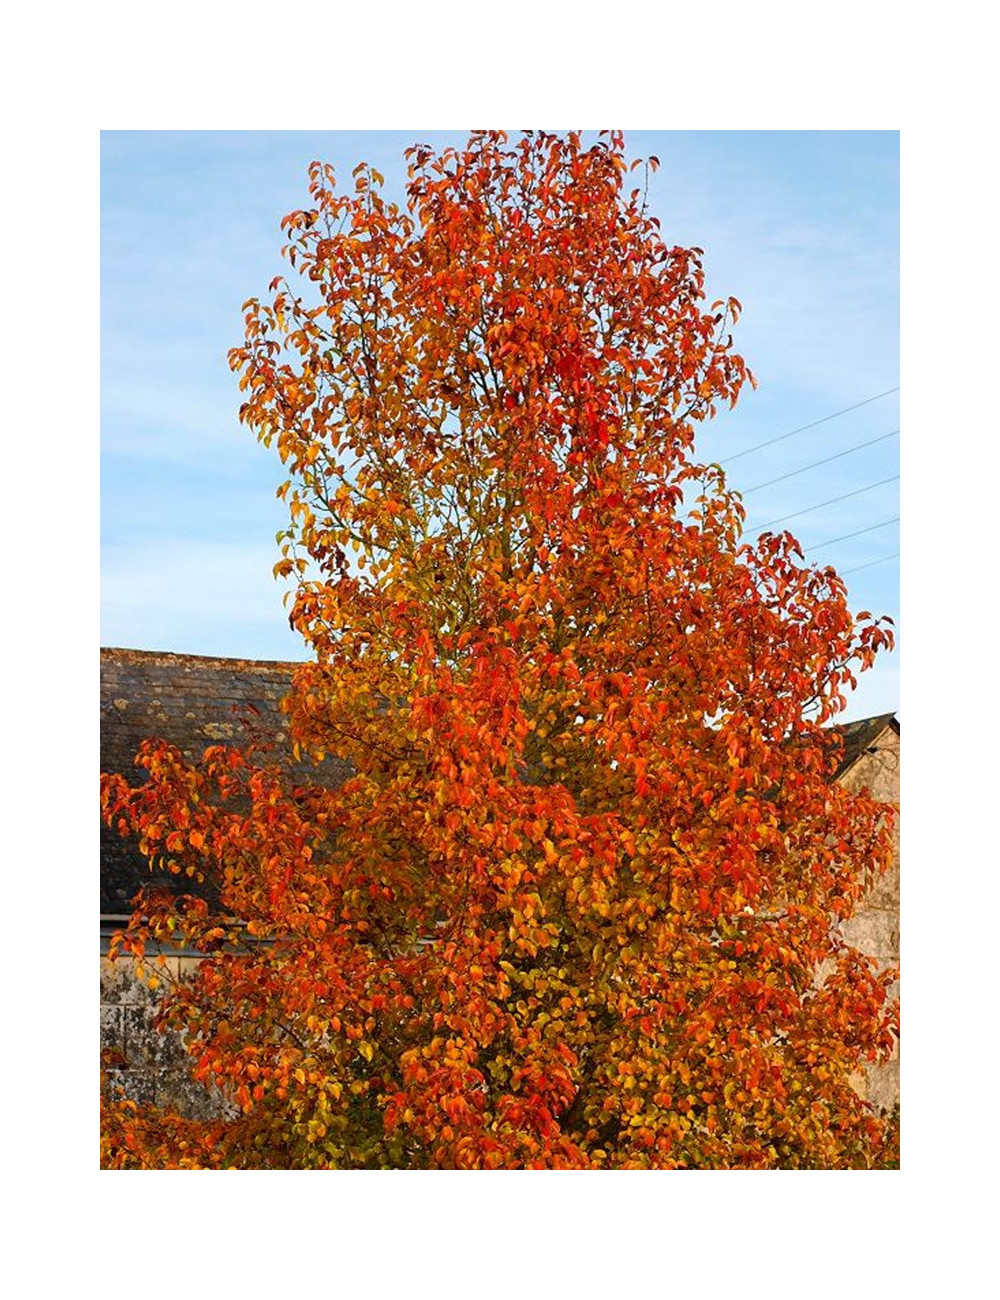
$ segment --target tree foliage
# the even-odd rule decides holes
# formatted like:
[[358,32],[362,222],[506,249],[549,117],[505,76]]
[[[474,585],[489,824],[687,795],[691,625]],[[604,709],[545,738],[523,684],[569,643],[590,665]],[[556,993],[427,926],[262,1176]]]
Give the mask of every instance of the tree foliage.
[[103,812],[154,861],[197,883],[189,895],[144,894],[120,945],[139,956],[182,935],[209,955],[164,1001],[163,1025],[184,1030],[197,1075],[225,1091],[234,1113],[209,1125],[113,1101],[106,1104],[104,1161],[112,1166],[537,1168],[870,1167],[884,1160],[885,1124],[852,1088],[852,1075],[890,1051],[898,1015],[884,974],[842,940],[838,926],[891,855],[891,811],[831,781],[837,755],[827,723],[891,632],[866,613],[854,618],[835,570],[808,566],[790,533],[742,540],[743,508],[718,467],[696,462],[694,431],[751,378],[729,334],[740,304],[705,301],[701,250],[666,244],[643,196],[650,161],[629,167],[617,132],[587,147],[578,135],[478,133],[463,150],[410,149],[407,208],[388,202],[379,173],[362,165],[344,194],[327,165],[310,166],[308,206],[283,219],[290,273],[245,305],[245,340],[230,356],[245,397],[240,418],[282,460],[289,519],[277,572],[295,579],[291,620],[312,650],[285,703],[296,755],[346,759],[354,775],[339,789],[293,782],[275,762],[218,746],[193,765],[165,743],[144,745],[145,786],[103,777]]

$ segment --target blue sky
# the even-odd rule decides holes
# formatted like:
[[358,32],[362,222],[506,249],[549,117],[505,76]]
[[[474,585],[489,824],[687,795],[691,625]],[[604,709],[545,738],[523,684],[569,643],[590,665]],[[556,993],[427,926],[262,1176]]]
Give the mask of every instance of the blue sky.
[[[332,163],[346,180],[357,161],[369,161],[385,175],[389,193],[401,198],[407,145],[463,143],[465,132],[103,132],[101,147],[101,638],[102,644],[253,658],[300,659],[304,645],[288,628],[279,588],[270,575],[284,510],[272,495],[279,476],[277,460],[237,425],[238,392],[225,355],[242,336],[241,304],[281,269],[279,218],[306,200],[306,165],[315,157]],[[734,412],[723,414],[700,435],[701,454],[725,462],[731,483],[745,491],[749,529],[785,516],[808,553],[846,573],[854,607],[899,616],[899,523],[899,461],[899,359],[899,138],[896,132],[643,132],[625,136],[632,156],[658,155],[662,166],[650,182],[650,202],[668,241],[704,248],[709,297],[735,295],[745,306],[736,341],[759,381]],[[858,717],[899,708],[898,652],[863,677],[846,717]],[[757,446],[806,425],[815,425],[766,447]]]

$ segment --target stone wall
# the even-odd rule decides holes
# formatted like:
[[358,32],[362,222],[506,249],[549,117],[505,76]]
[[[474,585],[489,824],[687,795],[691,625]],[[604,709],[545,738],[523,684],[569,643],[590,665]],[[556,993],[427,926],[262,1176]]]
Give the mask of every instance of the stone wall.
[[[172,1109],[190,1118],[209,1119],[224,1113],[226,1103],[219,1093],[193,1081],[190,1060],[177,1033],[159,1033],[152,1027],[160,992],[148,988],[135,974],[131,958],[122,957],[113,962],[102,955],[100,983],[100,1034],[101,1056],[108,1093],[145,1104]],[[169,956],[163,968],[153,967],[165,982],[183,977],[197,965],[197,956]]]
[[[882,968],[898,967],[900,962],[900,876],[899,827],[896,823],[893,866],[870,890],[861,909],[844,926],[845,937],[852,945],[877,959]],[[888,726],[840,779],[849,790],[857,791],[866,786],[877,799],[898,806],[900,795],[900,736],[893,726]],[[897,1041],[893,1057],[887,1064],[870,1068],[859,1090],[877,1106],[889,1109],[899,1101],[899,1045]],[[898,981],[893,988],[893,997],[899,996]]]

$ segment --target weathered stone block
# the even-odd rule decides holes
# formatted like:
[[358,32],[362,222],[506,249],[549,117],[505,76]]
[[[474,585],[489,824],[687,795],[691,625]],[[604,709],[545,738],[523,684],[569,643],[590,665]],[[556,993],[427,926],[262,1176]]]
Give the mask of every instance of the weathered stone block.
[[106,1053],[112,1052],[124,1054],[124,1039],[123,1006],[111,1004],[103,1004],[100,1009],[100,1048],[103,1061]]
[[153,1026],[156,1010],[154,1003],[141,1006],[130,1006],[123,1008],[125,1033],[125,1050],[130,1067],[152,1066],[164,1069],[178,1054],[174,1035],[158,1033]]
[[859,913],[843,924],[843,933],[849,943],[871,956],[876,957],[883,966],[895,965],[899,959],[899,917],[892,911],[874,910]]
[[147,1105],[152,1103],[154,1096],[153,1078],[147,1070],[119,1069],[106,1071],[106,1086],[109,1097],[113,1099],[127,1099],[141,1105]]
[[866,1099],[880,1109],[890,1110],[900,1097],[899,1058],[882,1065],[870,1068],[867,1073],[866,1088]]
[[897,859],[896,865],[880,877],[876,881],[866,896],[863,905],[864,909],[881,909],[898,911],[900,903],[900,873]]
[[101,958],[101,1002],[109,1004],[142,1005],[149,1001],[149,990],[137,979],[131,959],[124,957],[113,962],[106,958]]

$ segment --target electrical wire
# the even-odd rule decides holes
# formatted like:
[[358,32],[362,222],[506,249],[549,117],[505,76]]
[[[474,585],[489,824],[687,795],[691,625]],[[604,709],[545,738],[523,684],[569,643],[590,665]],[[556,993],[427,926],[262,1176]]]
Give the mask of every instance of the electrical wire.
[[741,495],[744,496],[788,479],[851,454],[856,451],[888,439],[899,434],[898,428],[890,432],[868,440],[845,450],[775,478],[746,489],[741,489]]
[[818,426],[894,393],[899,391],[899,386],[890,389],[810,423],[794,429],[786,433],[760,443],[726,458],[719,463],[724,466],[734,461],[763,448],[784,440],[802,432]]
[[807,514],[824,507],[853,497],[862,494],[879,486],[899,480],[900,476],[898,474],[842,495],[772,520],[764,524],[755,526],[755,531],[759,534],[775,524]]
[[899,521],[901,517],[897,516],[877,524],[857,530],[848,534],[824,541],[814,545],[809,545],[806,549],[812,551],[871,532]]
[[895,554],[879,558],[848,569],[839,571],[841,577],[891,560],[900,558],[900,553]]

